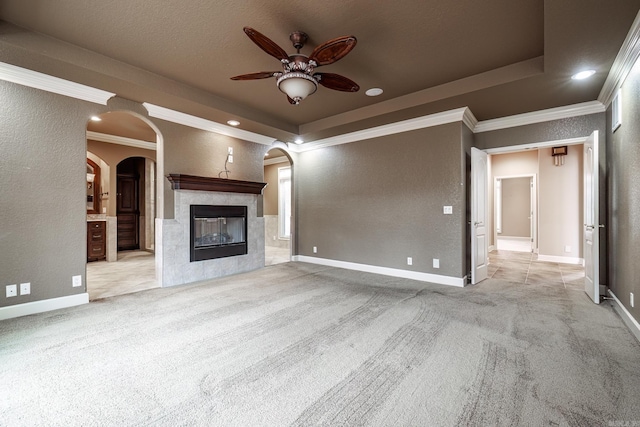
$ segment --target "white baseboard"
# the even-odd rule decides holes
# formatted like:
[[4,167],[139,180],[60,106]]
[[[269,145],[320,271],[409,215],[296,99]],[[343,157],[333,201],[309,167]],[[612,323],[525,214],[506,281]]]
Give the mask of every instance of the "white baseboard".
[[488,248],[488,252],[492,252],[496,250],[496,245],[490,245]]
[[0,320],[2,320],[50,311],[89,303],[89,293],[83,293],[74,295],[31,302],[4,307],[0,307]]
[[384,275],[409,279],[438,284],[460,287],[464,287],[466,283],[466,277],[460,278],[406,270],[384,267],[355,263],[300,255],[292,256],[292,261],[296,261],[347,269]]
[[611,290],[608,290],[609,295],[614,299],[618,306],[619,310],[617,310],[624,322],[639,341],[640,341],[640,323],[633,317],[616,296]]
[[568,264],[572,264],[583,265],[584,260],[582,258],[572,257],[555,256],[549,255],[544,255],[538,254],[537,260],[545,262],[552,262]]

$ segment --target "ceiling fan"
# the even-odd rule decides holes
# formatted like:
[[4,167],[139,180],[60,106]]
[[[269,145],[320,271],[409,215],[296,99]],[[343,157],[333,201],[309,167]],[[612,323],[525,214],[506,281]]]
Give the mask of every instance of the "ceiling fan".
[[358,84],[343,76],[332,73],[313,73],[316,67],[332,64],[347,55],[355,46],[358,40],[353,36],[343,36],[328,41],[316,47],[308,57],[299,52],[309,38],[304,32],[297,31],[290,34],[290,39],[298,53],[289,55],[277,44],[259,32],[249,27],[244,27],[244,31],[250,39],[264,51],[282,62],[283,71],[267,71],[248,74],[231,77],[232,80],[251,80],[275,77],[278,88],[287,95],[289,102],[294,105],[298,105],[302,100],[316,91],[319,84],[330,89],[347,92],[357,92],[359,88]]

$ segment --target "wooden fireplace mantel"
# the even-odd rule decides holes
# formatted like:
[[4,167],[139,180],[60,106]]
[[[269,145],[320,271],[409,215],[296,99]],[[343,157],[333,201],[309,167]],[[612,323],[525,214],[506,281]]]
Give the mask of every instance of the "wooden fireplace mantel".
[[204,177],[180,174],[168,174],[167,178],[171,183],[172,190],[188,190],[211,191],[239,193],[261,194],[263,189],[267,185],[266,183],[226,179],[222,178]]

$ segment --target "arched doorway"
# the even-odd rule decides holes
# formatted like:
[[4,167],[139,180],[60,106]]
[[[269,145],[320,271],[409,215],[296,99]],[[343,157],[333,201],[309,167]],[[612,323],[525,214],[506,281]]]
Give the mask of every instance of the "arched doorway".
[[146,118],[130,112],[118,111],[103,114],[89,121],[87,127],[87,158],[100,165],[101,178],[98,203],[100,211],[90,215],[88,209],[88,246],[94,236],[91,226],[95,227],[97,237],[103,229],[105,252],[105,257],[87,257],[87,290],[91,300],[134,292],[160,286],[155,274],[155,223],[157,201],[156,176],[156,141],[161,139]]
[[268,184],[263,193],[263,211],[265,226],[265,265],[272,265],[291,261],[292,243],[294,237],[293,186],[293,165],[288,153],[279,148],[272,148],[266,153],[264,163],[264,181]]

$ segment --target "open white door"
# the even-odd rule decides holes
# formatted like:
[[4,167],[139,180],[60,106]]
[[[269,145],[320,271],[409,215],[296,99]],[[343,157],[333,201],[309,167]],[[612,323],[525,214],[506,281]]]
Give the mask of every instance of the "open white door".
[[584,155],[583,159],[584,165],[584,228],[583,245],[585,269],[585,291],[597,305],[600,301],[599,278],[599,250],[598,183],[598,131],[594,131],[589,137],[584,145]]
[[487,203],[488,184],[487,169],[487,153],[472,147],[471,150],[471,225],[470,229],[471,237],[471,283],[475,284],[487,278],[487,269],[488,259],[487,252],[488,248],[487,233],[487,218],[488,214]]

